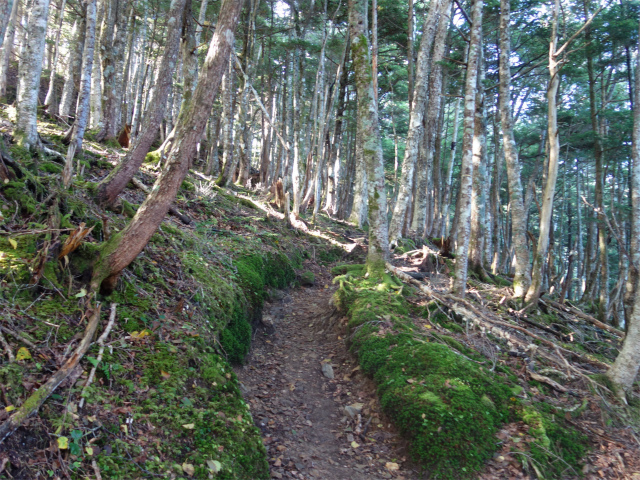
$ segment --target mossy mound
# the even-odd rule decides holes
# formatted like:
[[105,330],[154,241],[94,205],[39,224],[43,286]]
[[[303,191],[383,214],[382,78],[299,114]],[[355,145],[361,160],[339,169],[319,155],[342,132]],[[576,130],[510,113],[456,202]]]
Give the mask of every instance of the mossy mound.
[[[418,318],[430,316],[431,321],[446,325],[451,330],[462,329],[444,313],[431,304],[424,307],[416,307],[408,303],[397,280],[386,274],[378,280],[364,278],[362,266],[339,266],[332,269],[340,286],[336,294],[336,303],[348,316],[353,351],[357,354],[362,370],[376,381],[382,408],[410,441],[412,457],[430,472],[430,478],[473,478],[497,449],[496,434],[504,424],[535,414],[544,432],[530,450],[537,463],[543,465],[552,464],[554,455],[562,462],[578,465],[585,452],[584,446],[572,447],[570,442],[578,442],[580,434],[571,429],[547,427],[550,417],[545,411],[539,413],[537,407],[524,410],[514,394],[517,379],[503,365],[490,371],[482,365],[486,358],[450,336],[434,333],[423,335],[411,315]],[[551,477],[561,477],[563,473],[552,469]]]

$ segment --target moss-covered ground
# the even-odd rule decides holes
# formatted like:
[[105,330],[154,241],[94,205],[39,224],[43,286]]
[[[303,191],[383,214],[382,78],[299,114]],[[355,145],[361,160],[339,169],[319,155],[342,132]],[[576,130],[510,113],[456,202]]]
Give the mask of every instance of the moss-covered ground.
[[[376,382],[382,407],[410,442],[410,450],[414,460],[422,465],[432,478],[474,478],[498,449],[500,443],[496,435],[505,424],[521,422],[529,432],[530,442],[522,442],[524,456],[530,458],[533,470],[546,472],[549,478],[563,478],[567,471],[579,472],[587,450],[586,437],[580,433],[548,404],[533,402],[523,394],[517,378],[508,367],[492,365],[488,358],[454,338],[463,328],[433,304],[421,308],[407,300],[411,292],[396,279],[387,274],[380,278],[364,278],[364,266],[344,265],[333,268],[339,288],[336,294],[336,302],[349,318],[350,342],[362,368]],[[436,323],[444,327],[444,333],[436,333],[431,327]]]

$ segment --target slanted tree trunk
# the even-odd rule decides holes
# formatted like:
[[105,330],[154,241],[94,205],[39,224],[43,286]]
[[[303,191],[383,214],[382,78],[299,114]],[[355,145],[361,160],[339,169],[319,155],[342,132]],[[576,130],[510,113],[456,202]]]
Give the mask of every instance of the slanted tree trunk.
[[424,31],[418,54],[415,86],[413,91],[408,131],[399,189],[392,217],[389,226],[389,241],[393,249],[401,238],[408,206],[411,199],[414,182],[414,173],[418,157],[419,146],[423,133],[423,123],[427,97],[428,87],[431,48],[434,42],[435,30],[438,19],[445,10],[440,10],[441,2],[432,2],[423,29]]
[[98,203],[112,207],[116,202],[118,196],[137,172],[157,135],[164,115],[167,102],[167,98],[171,85],[178,55],[182,25],[183,11],[187,0],[172,0],[167,19],[168,30],[166,36],[165,48],[161,63],[157,82],[154,88],[149,110],[144,118],[141,131],[135,140],[131,148],[120,164],[103,180],[98,185],[96,195]]
[[511,81],[510,62],[511,49],[509,24],[510,18],[510,0],[501,0],[500,11],[500,38],[499,101],[500,119],[502,127],[504,151],[507,168],[507,174],[509,189],[510,210],[512,222],[512,239],[515,249],[515,274],[513,284],[514,298],[519,299],[523,298],[530,284],[531,280],[529,251],[527,240],[527,217],[524,206],[520,164],[513,129],[513,120],[511,112],[511,102],[510,85]]
[[14,138],[17,144],[26,148],[40,148],[41,144],[37,131],[37,108],[43,57],[44,53],[49,5],[49,0],[34,0],[31,9],[27,26],[28,38],[20,61],[18,73],[17,106],[16,124],[14,132]]
[[69,145],[63,175],[63,183],[66,188],[69,184],[73,174],[73,161],[76,151],[81,149],[84,135],[88,122],[90,110],[91,78],[94,57],[96,26],[96,0],[90,0],[87,4],[85,12],[86,26],[84,38],[83,57],[81,76],[77,103],[76,108],[75,122],[65,136],[69,141]]
[[373,89],[371,61],[369,55],[369,45],[367,27],[367,17],[366,0],[349,0],[349,26],[351,42],[351,48],[357,93],[357,107],[358,137],[357,142],[362,144],[362,153],[368,181],[368,199],[369,243],[367,259],[368,270],[371,275],[381,275],[384,271],[386,258],[388,254],[388,236],[386,212],[386,195],[384,183],[384,172],[381,141],[379,133],[378,114]]
[[451,292],[460,296],[464,296],[466,288],[468,261],[468,251],[470,236],[471,192],[473,172],[473,152],[477,79],[479,51],[481,47],[481,33],[483,0],[475,0],[472,9],[472,23],[467,64],[465,86],[464,114],[463,121],[464,125],[460,185],[458,208],[456,262],[451,284]]
[[173,142],[164,167],[152,190],[125,229],[112,237],[104,246],[94,269],[91,284],[93,290],[101,289],[105,294],[111,293],[122,270],[128,266],[144,248],[161,223],[176,195],[187,173],[196,149],[198,141],[202,138],[221,80],[228,65],[229,55],[234,45],[235,31],[243,1],[239,0],[223,0],[215,31],[191,101],[180,113]]
[[49,82],[48,90],[45,99],[44,104],[48,106],[48,110],[51,114],[58,109],[58,103],[55,94],[55,84],[56,74],[59,58],[59,46],[64,16],[64,11],[66,4],[66,0],[61,0],[58,7],[58,24],[54,48],[54,59],[52,65]]

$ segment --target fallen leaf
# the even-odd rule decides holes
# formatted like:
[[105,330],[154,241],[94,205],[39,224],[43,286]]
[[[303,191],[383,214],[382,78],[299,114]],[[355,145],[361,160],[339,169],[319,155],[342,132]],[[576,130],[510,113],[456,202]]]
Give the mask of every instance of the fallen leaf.
[[80,292],[75,295],[76,298],[81,298],[86,296],[87,294],[87,290],[83,288],[82,288]]
[[351,443],[351,447],[355,449],[356,449],[360,446],[357,442],[353,441]]
[[130,334],[132,338],[137,339],[142,339],[151,334],[152,333],[148,330],[146,329],[139,332],[135,331]]
[[392,472],[397,471],[399,470],[399,466],[397,463],[393,462],[388,462],[385,464],[385,468],[389,471]]
[[91,456],[92,456],[94,452],[92,447],[88,446],[86,447],[85,448],[85,449],[88,455]]
[[59,449],[63,450],[68,449],[68,447],[69,441],[67,437],[63,436],[57,438],[57,442]]
[[17,245],[17,241],[11,238],[8,239],[8,240],[11,245],[15,251],[16,248],[17,250],[18,243]]
[[206,461],[208,467],[213,473],[217,473],[222,470],[222,465],[219,461],[215,460],[210,460],[210,459]]
[[12,411],[15,410],[16,407],[12,405],[10,405],[5,407],[5,410],[7,413]]
[[26,347],[21,347],[17,352],[16,356],[16,360],[20,361],[23,360],[28,360],[32,358],[32,357],[29,351]]
[[193,430],[195,428],[195,424],[191,423],[192,424],[186,424],[182,425],[182,427],[189,430]]
[[168,379],[171,377],[171,373],[170,375],[169,373],[162,370],[160,371],[161,375],[164,379]]
[[182,464],[182,468],[185,473],[190,476],[193,476],[195,472],[195,469],[193,465],[185,462],[185,463]]

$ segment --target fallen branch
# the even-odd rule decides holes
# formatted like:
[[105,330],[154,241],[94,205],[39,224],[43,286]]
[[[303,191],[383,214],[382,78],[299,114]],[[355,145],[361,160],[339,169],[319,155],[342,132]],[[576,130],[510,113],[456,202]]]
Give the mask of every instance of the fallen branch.
[[578,395],[548,377],[541,375],[531,371],[527,372],[531,379],[539,382],[544,383],[550,386],[554,389],[563,393],[571,394],[574,395]]
[[553,308],[562,312],[567,312],[571,313],[580,318],[587,321],[597,327],[624,339],[625,333],[611,326],[604,323],[589,315],[584,313],[577,309],[573,307],[568,307],[551,300],[545,298],[544,302],[548,304],[553,307]]
[[[516,325],[510,324],[496,318],[490,318],[490,312],[482,312],[476,307],[468,301],[456,296],[449,294],[441,294],[432,290],[432,289],[403,272],[396,267],[387,262],[386,265],[387,269],[406,282],[410,283],[419,287],[422,292],[444,304],[458,314],[477,323],[482,324],[490,330],[499,327],[507,328],[516,330],[554,349],[560,350],[575,357],[581,362],[591,364],[608,371],[609,365],[594,359],[590,359],[570,350],[560,347],[554,343],[533,333],[522,327]],[[526,343],[513,337],[503,330],[498,328],[499,333],[514,342],[526,347]],[[544,358],[557,364],[563,366],[560,362],[549,355],[539,352]]]
[[95,376],[97,368],[103,357],[105,347],[104,343],[110,332],[114,324],[116,316],[116,303],[112,303],[109,320],[107,325],[96,343],[100,346],[98,355],[95,363],[92,368],[89,376],[85,384],[81,393],[81,399],[78,406],[82,408],[85,401],[85,394],[87,389],[91,384]]
[[34,343],[27,339],[20,333],[15,332],[8,328],[1,325],[0,326],[0,331],[1,331],[9,335],[10,335],[33,349],[37,349],[38,348]]
[[74,353],[57,372],[53,375],[15,411],[16,412],[0,426],[0,444],[17,429],[27,418],[36,413],[41,406],[62,382],[70,375],[89,348],[98,325],[100,318],[100,305],[92,312],[83,337],[79,345]]

